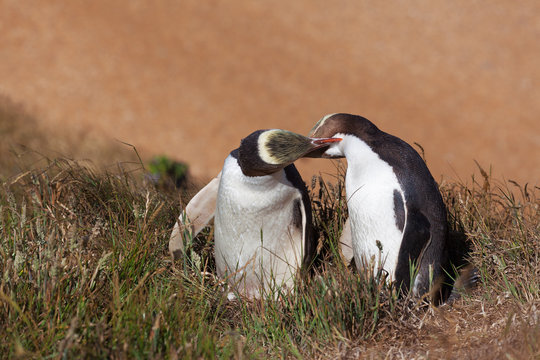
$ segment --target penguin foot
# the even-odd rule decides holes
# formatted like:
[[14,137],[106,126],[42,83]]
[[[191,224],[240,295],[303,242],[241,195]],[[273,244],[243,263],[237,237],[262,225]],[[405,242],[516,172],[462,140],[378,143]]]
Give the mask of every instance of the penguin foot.
[[448,304],[452,303],[458,299],[464,294],[469,292],[477,286],[480,278],[479,270],[471,265],[464,268],[460,273],[453,286],[451,293],[446,302]]

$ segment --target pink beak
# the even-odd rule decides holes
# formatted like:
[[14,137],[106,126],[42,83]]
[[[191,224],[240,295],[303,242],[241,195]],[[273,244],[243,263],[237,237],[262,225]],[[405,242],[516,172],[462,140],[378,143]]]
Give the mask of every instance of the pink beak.
[[316,147],[321,147],[329,144],[342,141],[342,138],[309,138],[312,140],[312,144],[316,145]]

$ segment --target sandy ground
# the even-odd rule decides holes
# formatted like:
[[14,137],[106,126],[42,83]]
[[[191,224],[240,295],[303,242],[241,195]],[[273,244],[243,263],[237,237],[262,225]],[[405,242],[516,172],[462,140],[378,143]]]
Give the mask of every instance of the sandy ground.
[[[193,175],[207,177],[217,174],[227,153],[246,135],[259,128],[283,128],[306,134],[316,121],[326,113],[347,112],[365,115],[384,130],[425,148],[428,163],[436,179],[444,178],[469,180],[476,167],[474,159],[500,177],[540,185],[540,2],[534,1],[452,1],[372,2],[364,1],[249,1],[51,1],[32,3],[13,0],[0,0],[0,93],[23,105],[38,116],[49,136],[83,136],[125,141],[135,145],[145,158],[162,153],[190,163]],[[298,163],[305,178],[322,169],[331,171],[330,161],[306,160]]]

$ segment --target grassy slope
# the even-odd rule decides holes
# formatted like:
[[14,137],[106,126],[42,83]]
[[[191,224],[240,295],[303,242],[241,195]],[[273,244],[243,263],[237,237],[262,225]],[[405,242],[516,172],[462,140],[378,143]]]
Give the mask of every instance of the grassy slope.
[[39,164],[2,179],[0,197],[0,357],[27,358],[72,358],[80,356],[106,358],[263,358],[272,357],[333,359],[337,357],[392,358],[532,358],[540,356],[539,288],[540,268],[540,189],[518,186],[509,182],[496,182],[486,175],[468,185],[443,183],[442,188],[454,229],[467,233],[472,246],[471,261],[480,271],[481,282],[478,288],[449,306],[426,308],[409,299],[397,300],[390,289],[368,276],[348,271],[334,249],[346,209],[340,201],[343,190],[338,178],[334,187],[315,178],[311,185],[315,220],[321,236],[319,261],[315,265],[315,276],[299,284],[295,295],[282,294],[277,301],[269,299],[253,302],[226,302],[221,284],[214,276],[211,229],[194,241],[194,248],[184,260],[172,264],[166,251],[169,231],[176,218],[180,204],[175,194],[161,192],[142,181],[142,171],[127,171],[121,167],[113,172],[99,173],[74,161],[42,159]]
[[[537,307],[540,297],[538,286],[540,245],[538,189],[508,189],[493,185],[488,177],[482,186],[444,185],[443,190],[452,215],[469,236],[473,246],[472,261],[480,270],[483,282],[474,293],[440,309],[425,309],[408,300],[397,301],[391,291],[369,277],[351,272],[342,266],[336,253],[331,249],[342,222],[337,194],[342,189],[326,185],[313,192],[315,216],[325,240],[320,247],[322,260],[316,266],[317,276],[300,285],[296,295],[284,295],[277,301],[228,303],[218,282],[214,277],[210,245],[199,245],[198,254],[172,265],[166,253],[168,233],[177,214],[178,204],[174,198],[136,181],[134,173],[99,174],[68,160],[55,160],[46,167],[24,173],[4,181],[0,199],[0,270],[0,353],[10,356],[71,356],[83,354],[92,357],[255,357],[308,357],[333,358],[337,355],[361,355],[377,358],[389,353],[396,357],[426,356],[445,357],[453,351],[464,357],[499,357],[506,353],[516,358],[538,355],[540,330]],[[211,233],[197,240],[202,244],[211,238]]]

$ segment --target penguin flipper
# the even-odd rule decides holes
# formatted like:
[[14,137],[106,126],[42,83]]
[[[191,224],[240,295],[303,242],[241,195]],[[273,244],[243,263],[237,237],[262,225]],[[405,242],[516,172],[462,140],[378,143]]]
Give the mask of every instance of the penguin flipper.
[[295,205],[294,216],[296,220],[293,220],[295,226],[302,234],[303,258],[302,264],[304,269],[309,269],[316,255],[317,241],[314,231],[313,224],[311,202],[307,188],[301,176],[295,166],[292,164],[284,168],[284,170],[286,177],[293,186],[298,190],[301,195],[301,199]]
[[430,229],[430,222],[422,212],[414,209],[409,209],[406,218],[406,223],[398,257],[398,263],[396,267],[395,275],[397,284],[403,291],[407,292],[411,285],[411,265],[414,264],[418,273],[414,282],[413,292],[418,295],[423,295],[422,292],[430,286],[428,284],[429,280],[428,275],[422,267],[422,255],[430,241],[431,236]]
[[184,229],[189,229],[193,238],[213,219],[215,212],[218,192],[221,176],[221,172],[213,179],[193,197],[179,217],[173,228],[169,242],[169,251],[173,259],[177,259],[184,249],[183,238]]
[[347,219],[343,227],[339,242],[343,262],[347,266],[350,264],[354,255],[352,244],[352,232],[350,222],[350,218]]

